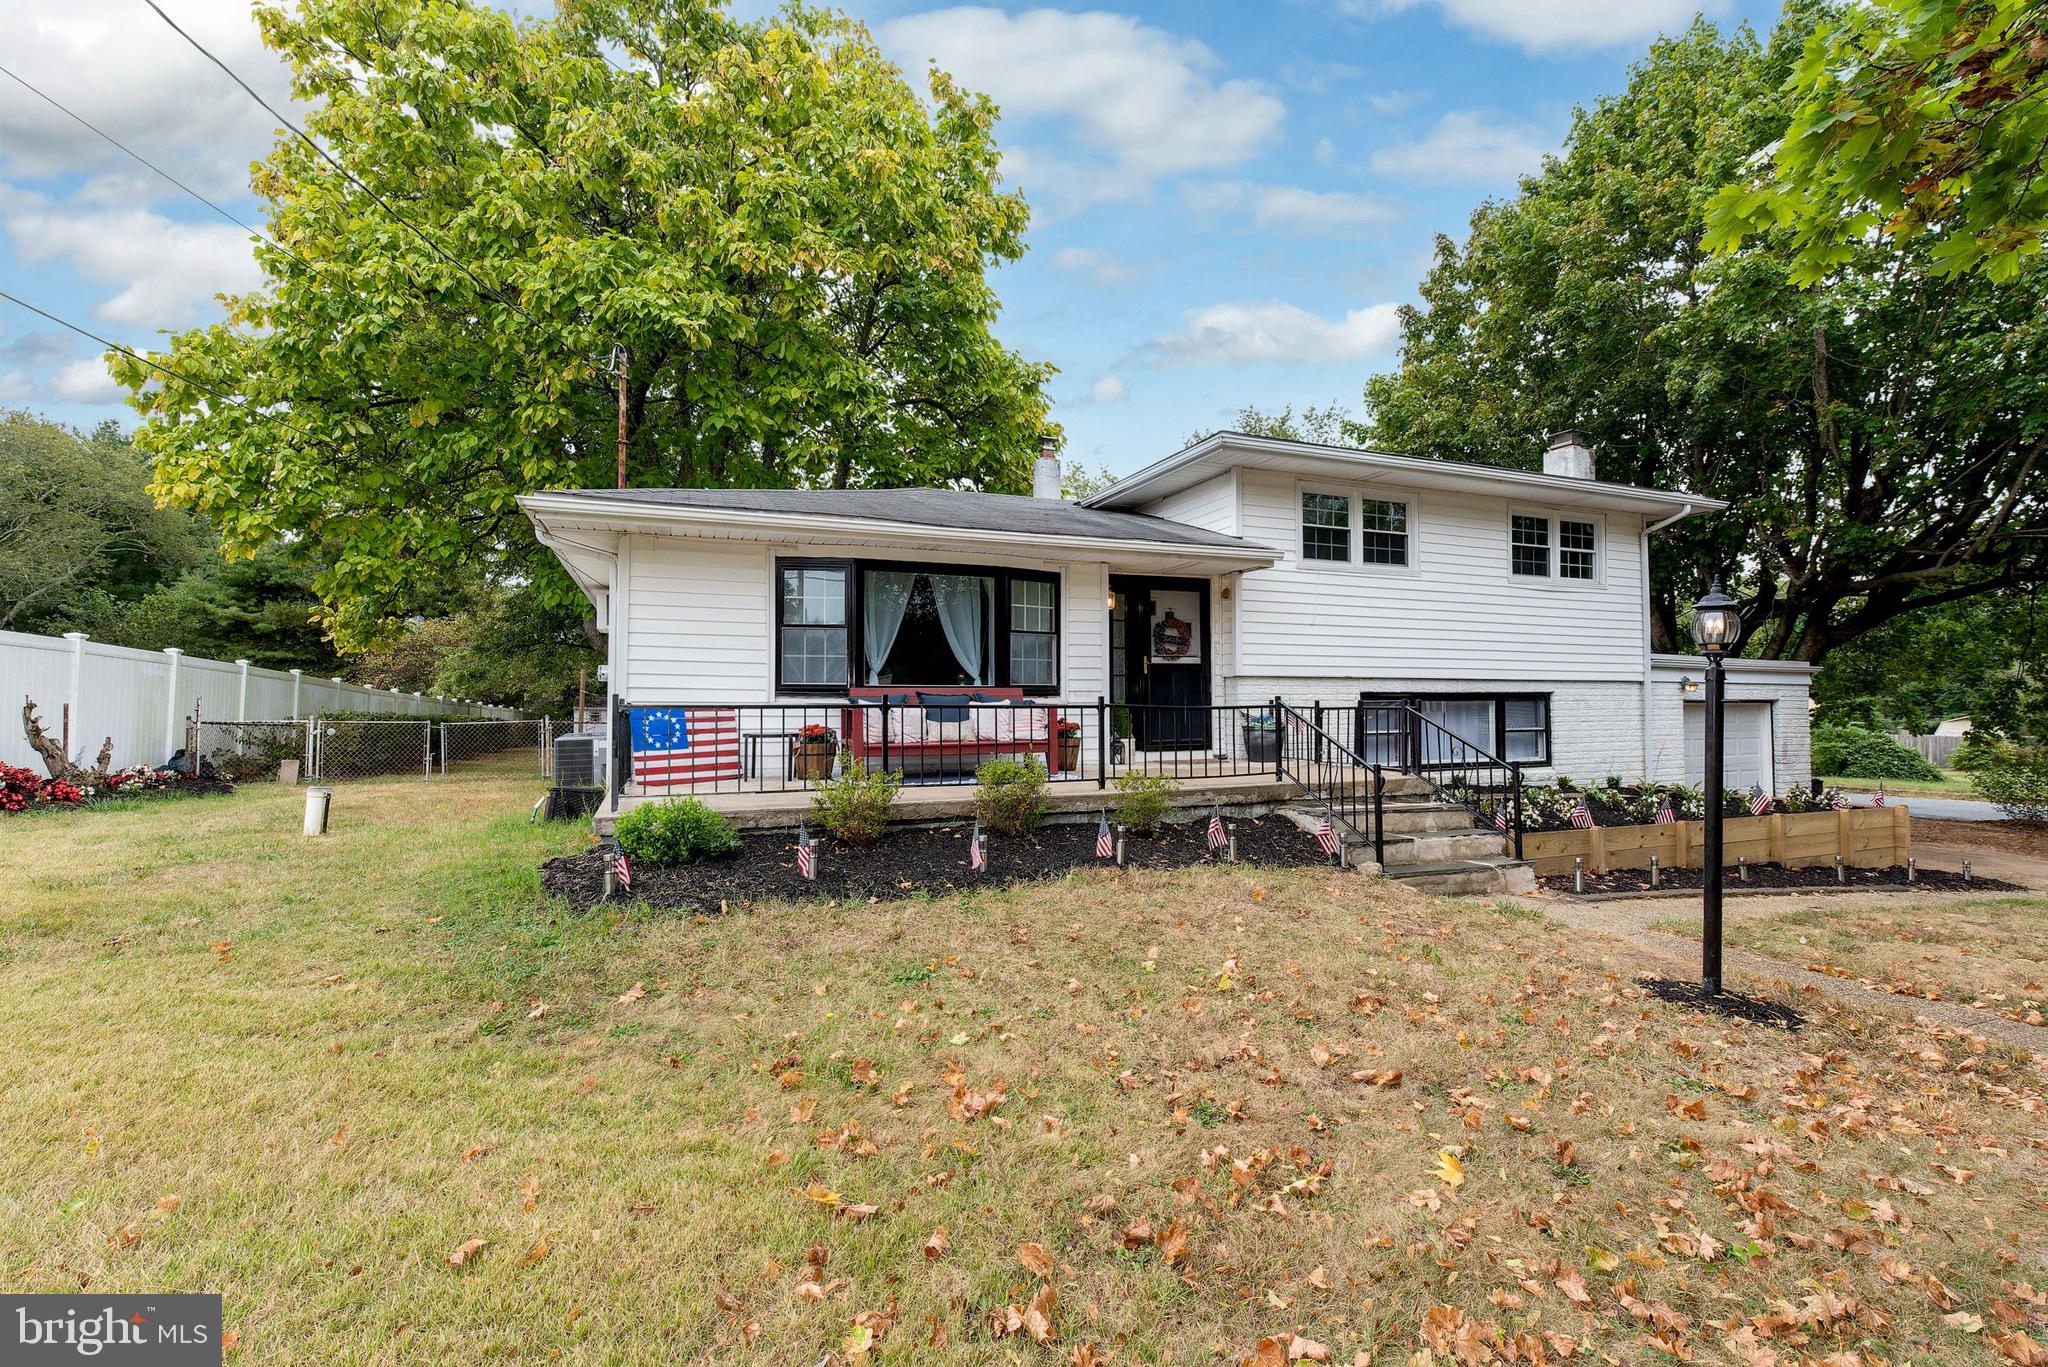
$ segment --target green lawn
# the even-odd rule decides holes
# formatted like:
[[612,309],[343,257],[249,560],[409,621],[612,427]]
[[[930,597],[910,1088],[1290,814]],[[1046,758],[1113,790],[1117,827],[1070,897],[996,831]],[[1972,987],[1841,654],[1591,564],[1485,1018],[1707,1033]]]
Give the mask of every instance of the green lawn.
[[1644,997],[1621,950],[1510,907],[1452,904],[1331,870],[1087,873],[1056,883],[894,904],[764,909],[704,919],[622,910],[578,916],[539,897],[536,861],[586,842],[575,827],[529,827],[530,781],[344,785],[329,838],[304,841],[293,790],[0,821],[0,1274],[14,1291],[218,1289],[240,1361],[265,1364],[774,1362],[1233,1363],[1253,1354],[1398,1364],[1516,1362],[1982,1363],[2042,1340],[2044,1242],[2041,1061],[1890,1015],[1818,1016],[1798,1037],[1705,1020]]

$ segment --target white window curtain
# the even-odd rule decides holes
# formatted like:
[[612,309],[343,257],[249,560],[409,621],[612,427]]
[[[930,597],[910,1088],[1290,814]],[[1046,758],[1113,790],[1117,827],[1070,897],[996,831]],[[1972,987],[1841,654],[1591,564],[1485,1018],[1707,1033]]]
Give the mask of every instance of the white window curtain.
[[[1444,701],[1424,701],[1419,709],[1424,716],[1483,755],[1491,752],[1494,745],[1492,701],[1479,700],[1448,700]],[[1439,733],[1424,728],[1423,757],[1425,763],[1451,763],[1468,762],[1474,758],[1473,753]]]
[[945,575],[928,575],[942,630],[963,671],[977,685],[987,683],[986,612],[985,579],[977,576]]
[[870,685],[879,682],[879,674],[895,643],[909,605],[915,576],[906,572],[869,570],[863,574],[863,610],[866,680]]

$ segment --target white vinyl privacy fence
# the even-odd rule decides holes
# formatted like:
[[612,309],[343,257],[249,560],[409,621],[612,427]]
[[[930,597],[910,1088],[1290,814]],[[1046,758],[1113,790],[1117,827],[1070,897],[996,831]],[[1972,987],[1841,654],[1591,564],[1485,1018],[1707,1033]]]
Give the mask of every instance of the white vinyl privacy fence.
[[40,770],[42,766],[22,734],[19,711],[25,698],[35,702],[46,734],[60,735],[68,707],[70,753],[90,762],[105,738],[112,737],[114,767],[163,763],[184,744],[187,724],[196,711],[201,721],[287,720],[337,712],[387,713],[393,716],[460,713],[488,720],[517,718],[515,710],[429,695],[375,689],[330,678],[188,656],[176,649],[147,651],[96,643],[75,632],[59,637],[0,631],[0,761]]

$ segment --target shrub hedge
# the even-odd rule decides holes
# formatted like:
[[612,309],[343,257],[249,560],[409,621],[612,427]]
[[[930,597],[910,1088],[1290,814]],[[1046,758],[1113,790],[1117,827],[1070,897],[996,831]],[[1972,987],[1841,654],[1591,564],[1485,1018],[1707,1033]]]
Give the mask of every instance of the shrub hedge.
[[1943,775],[1919,753],[1878,732],[1856,724],[1823,724],[1812,729],[1812,766],[1815,773],[1858,778],[1908,780],[1939,780]]
[[741,838],[726,817],[696,799],[688,798],[640,805],[618,817],[614,834],[629,859],[660,865],[678,865],[731,853],[740,848]]

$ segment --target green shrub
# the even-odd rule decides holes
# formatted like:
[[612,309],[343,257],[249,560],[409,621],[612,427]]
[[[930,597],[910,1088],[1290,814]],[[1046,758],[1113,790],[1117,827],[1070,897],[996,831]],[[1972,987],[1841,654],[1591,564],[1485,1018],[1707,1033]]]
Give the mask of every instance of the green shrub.
[[1117,795],[1113,805],[1117,821],[1131,829],[1147,832],[1156,830],[1161,823],[1173,797],[1180,791],[1180,782],[1169,775],[1134,772],[1123,773],[1114,783]]
[[618,817],[614,834],[628,858],[657,865],[678,865],[735,852],[742,844],[738,834],[726,817],[693,798],[642,804]]
[[868,771],[854,760],[850,752],[841,751],[838,777],[819,780],[811,803],[815,817],[827,832],[846,843],[859,845],[874,842],[888,827],[894,798],[904,778],[900,771]]
[[1812,767],[1817,774],[1874,779],[1916,780],[1940,780],[1942,773],[1915,751],[1882,734],[1852,723],[1815,726],[1812,735]]
[[1048,774],[1042,762],[1035,757],[1013,758],[998,757],[983,762],[976,770],[975,812],[981,821],[999,833],[1010,835],[1023,835],[1037,825],[1041,817]]
[[2016,748],[2010,743],[1990,734],[1973,731],[1954,752],[1949,761],[1949,767],[1963,771],[1973,771],[2012,756]]
[[2048,821],[2048,748],[2021,749],[2015,748],[1988,761],[1972,775],[1972,785],[1979,794],[1996,804],[2007,816],[2015,820]]

